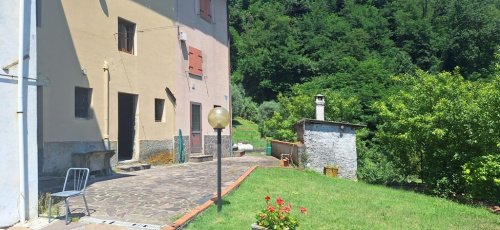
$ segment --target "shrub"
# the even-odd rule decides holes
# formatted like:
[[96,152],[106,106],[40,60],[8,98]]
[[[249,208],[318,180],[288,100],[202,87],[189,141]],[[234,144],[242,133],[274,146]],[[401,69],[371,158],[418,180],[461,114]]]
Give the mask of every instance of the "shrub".
[[493,201],[498,203],[500,198],[500,155],[488,155],[475,158],[473,161],[466,163],[463,167],[463,177],[466,183],[467,191],[472,199]]
[[278,113],[281,111],[281,106],[278,102],[272,101],[264,101],[259,107],[259,131],[261,134],[261,136],[270,136],[270,134],[269,130],[266,126],[264,121],[271,119],[275,112]]
[[245,91],[241,85],[237,85],[233,84],[231,88],[232,94],[232,113],[233,117],[239,117],[256,122],[259,116],[258,113],[258,107],[257,103],[253,102],[251,98],[246,95]]
[[498,155],[500,151],[500,135],[494,135],[500,133],[500,87],[500,77],[493,78],[483,82],[472,82],[464,80],[458,72],[450,73],[429,74],[422,71],[417,71],[416,75],[404,75],[393,79],[405,87],[381,101],[374,104],[384,122],[378,126],[376,138],[380,140],[383,147],[391,154],[390,158],[405,176],[418,175],[426,185],[429,191],[437,195],[454,197],[465,192],[464,182],[462,176],[463,165],[472,161],[479,156],[489,155]]
[[[397,168],[394,163],[389,160],[388,157],[381,148],[374,145],[365,139],[369,132],[367,128],[356,130],[357,136],[357,141],[356,141],[358,156],[358,171],[357,173],[358,179],[368,183],[382,184],[386,184],[401,183],[404,179]],[[369,144],[372,144],[371,148],[367,148]]]

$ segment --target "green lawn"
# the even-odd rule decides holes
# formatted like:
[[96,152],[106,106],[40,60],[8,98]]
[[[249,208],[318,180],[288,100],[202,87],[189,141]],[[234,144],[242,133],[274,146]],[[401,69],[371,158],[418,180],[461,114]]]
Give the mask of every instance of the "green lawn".
[[233,131],[232,135],[233,143],[243,142],[248,143],[253,145],[254,149],[259,148],[266,148],[266,140],[259,137],[261,136],[258,130],[258,126],[256,123],[240,118],[234,118],[233,121]]
[[278,196],[294,204],[293,211],[298,212],[298,206],[305,206],[308,210],[308,215],[298,215],[300,223],[299,229],[445,229],[500,229],[500,216],[492,213],[482,208],[476,208],[456,203],[443,199],[428,196],[408,191],[399,190],[357,182],[331,178],[311,172],[276,168],[257,168],[235,192],[224,198],[223,211],[218,215],[214,205],[208,209],[188,225],[187,229],[250,229],[250,225],[255,222],[255,216],[260,210],[265,208],[264,196],[269,195],[274,199]]

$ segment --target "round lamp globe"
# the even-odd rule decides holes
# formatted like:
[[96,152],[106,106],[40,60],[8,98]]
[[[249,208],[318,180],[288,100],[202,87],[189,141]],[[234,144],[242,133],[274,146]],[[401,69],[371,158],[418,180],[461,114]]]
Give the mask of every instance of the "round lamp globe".
[[228,111],[224,108],[220,107],[216,107],[211,110],[208,115],[208,121],[211,126],[215,129],[223,129],[229,124],[230,120],[230,115]]

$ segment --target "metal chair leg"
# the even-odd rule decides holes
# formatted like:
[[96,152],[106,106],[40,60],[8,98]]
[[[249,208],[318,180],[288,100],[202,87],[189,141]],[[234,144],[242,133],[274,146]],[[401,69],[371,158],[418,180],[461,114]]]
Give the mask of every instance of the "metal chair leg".
[[65,221],[66,225],[69,224],[68,220],[68,216],[70,212],[69,210],[68,199],[69,198],[65,198],[66,213],[65,217]]
[[89,217],[90,215],[90,214],[88,206],[85,195],[83,193],[82,197],[83,195],[83,199],[85,204],[85,206]]
[[51,221],[51,210],[52,196],[49,196],[49,204],[48,219],[49,224]]

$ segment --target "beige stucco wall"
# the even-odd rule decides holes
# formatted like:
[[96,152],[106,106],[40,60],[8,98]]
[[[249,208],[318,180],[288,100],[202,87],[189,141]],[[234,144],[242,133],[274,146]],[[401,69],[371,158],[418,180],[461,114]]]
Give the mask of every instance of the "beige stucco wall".
[[[54,0],[42,2],[41,25],[38,29],[39,64],[38,69],[43,87],[43,102],[44,142],[85,141],[101,141],[105,134],[105,108],[106,104],[105,83],[102,66],[106,61],[109,66],[110,81],[109,102],[109,141],[117,141],[118,131],[118,91],[138,95],[138,102],[136,118],[138,140],[149,140],[172,139],[175,131],[174,107],[165,93],[165,86],[175,90],[175,86],[177,30],[174,21],[174,1],[146,1],[112,0],[92,1]],[[117,27],[119,17],[136,24],[136,51],[134,55],[117,50]],[[74,118],[74,86],[92,87],[92,119]],[[165,99],[164,122],[154,122],[154,98]],[[86,75],[82,74],[82,69],[86,70]]]
[[[178,65],[176,76],[176,95],[177,99],[176,116],[176,120],[177,128],[182,129],[183,135],[189,135],[190,129],[190,102],[202,103],[202,136],[216,134],[213,129],[209,124],[207,118],[209,112],[215,105],[219,105],[229,110],[230,99],[229,84],[229,60],[227,36],[226,0],[212,0],[213,23],[210,23],[201,18],[197,11],[196,5],[199,0],[177,0],[179,31],[187,34],[187,41],[183,42],[177,42],[176,54]],[[183,50],[188,49],[190,45],[202,51],[203,57],[203,78],[189,76],[188,71],[188,60],[184,58]],[[223,135],[230,135],[230,126],[223,130]]]

